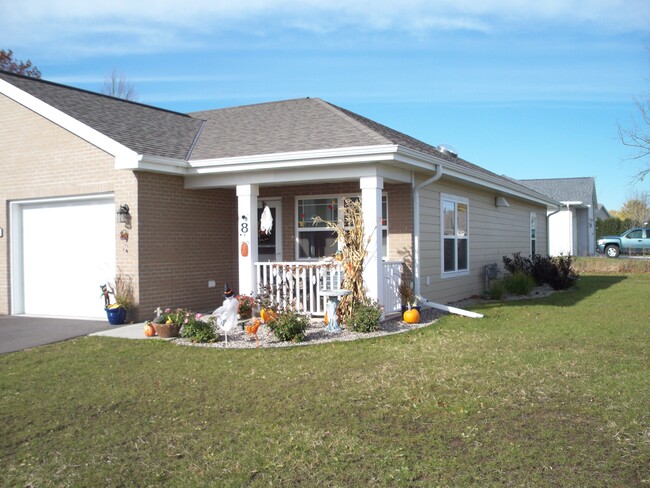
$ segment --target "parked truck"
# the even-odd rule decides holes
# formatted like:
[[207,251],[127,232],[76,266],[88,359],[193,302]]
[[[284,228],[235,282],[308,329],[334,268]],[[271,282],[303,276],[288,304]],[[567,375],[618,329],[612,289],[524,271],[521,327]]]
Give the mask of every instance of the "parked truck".
[[646,254],[650,255],[650,228],[633,228],[625,232],[619,236],[606,236],[602,237],[597,240],[597,249],[598,253],[603,253],[610,258],[617,258],[621,253],[628,254]]

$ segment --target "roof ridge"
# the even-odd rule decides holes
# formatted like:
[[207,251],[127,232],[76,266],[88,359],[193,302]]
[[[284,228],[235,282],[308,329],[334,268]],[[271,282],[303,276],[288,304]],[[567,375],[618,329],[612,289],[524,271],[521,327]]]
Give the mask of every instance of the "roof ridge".
[[215,112],[228,110],[232,110],[255,107],[269,105],[278,104],[282,104],[288,102],[300,101],[307,100],[316,100],[316,98],[306,97],[300,97],[284,100],[278,100],[265,102],[261,102],[252,104],[245,104],[211,109],[201,110],[190,112],[187,114],[191,117],[195,117],[196,114]]
[[[360,122],[346,113],[346,109],[344,109],[319,98],[314,98],[313,100],[320,104],[338,116],[350,123],[358,129],[382,144],[389,144],[393,142],[385,137],[369,126]],[[358,114],[354,114],[364,119],[370,120]]]
[[188,114],[167,109],[131,100],[121,98],[93,91],[59,83],[40,78],[35,78],[23,75],[0,69],[0,74],[7,75],[31,81],[45,84],[68,90],[75,91],[104,98],[118,102],[121,102],[142,107],[185,117],[190,117]]

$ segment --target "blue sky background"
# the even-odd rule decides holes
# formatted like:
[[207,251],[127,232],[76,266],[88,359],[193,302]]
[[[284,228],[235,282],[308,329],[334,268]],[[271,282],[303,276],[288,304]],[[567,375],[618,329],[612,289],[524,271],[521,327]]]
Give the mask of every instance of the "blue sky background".
[[443,1],[317,0],[184,0],[135,1],[33,0],[19,2],[0,0],[0,48],[12,49],[17,59],[31,59],[46,79],[99,92],[106,75],[115,67],[134,83],[140,102],[183,112],[302,97],[319,97],[435,145],[442,143],[453,145],[463,158],[495,172],[519,179],[595,176],[599,201],[610,209],[617,209],[635,192],[650,191],[650,182],[630,184],[641,163],[625,159],[633,153],[618,140],[617,126],[629,127],[638,114],[633,97],[647,97],[650,90],[650,0],[449,0]]

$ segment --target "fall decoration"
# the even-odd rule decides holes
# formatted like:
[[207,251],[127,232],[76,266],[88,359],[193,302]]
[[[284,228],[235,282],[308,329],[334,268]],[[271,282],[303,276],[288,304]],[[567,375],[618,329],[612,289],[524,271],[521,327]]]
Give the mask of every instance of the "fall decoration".
[[403,319],[405,322],[413,324],[414,323],[418,323],[420,320],[420,314],[418,310],[414,308],[408,308],[403,314]]
[[147,322],[144,327],[144,335],[147,337],[151,337],[155,336],[156,332],[154,326],[151,322]]

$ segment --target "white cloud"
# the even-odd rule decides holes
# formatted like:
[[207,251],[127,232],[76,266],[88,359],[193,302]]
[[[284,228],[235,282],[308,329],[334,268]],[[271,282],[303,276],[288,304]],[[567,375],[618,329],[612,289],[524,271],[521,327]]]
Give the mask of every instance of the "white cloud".
[[281,28],[310,33],[317,36],[337,32],[385,32],[417,37],[432,31],[453,31],[458,30],[484,32],[534,29],[545,25],[581,28],[585,26],[616,33],[627,32],[645,32],[650,24],[650,3],[646,0],[494,0],[399,0],[219,0],[159,0],[155,1],[111,0],[30,0],[14,2],[0,14],[0,44],[11,48],[28,47],[65,55],[117,54],[191,50],[205,45],[209,39],[226,39],[229,33],[245,33],[251,36],[274,36]]

